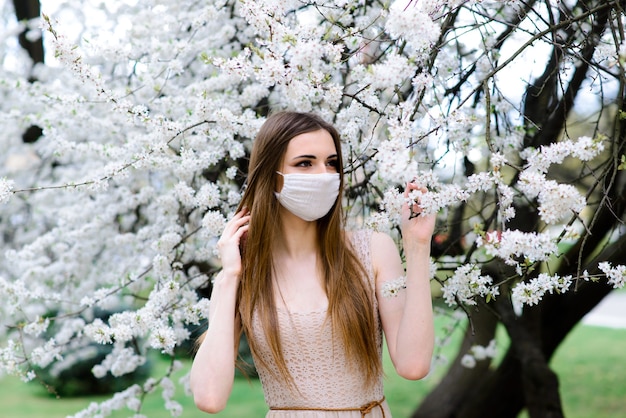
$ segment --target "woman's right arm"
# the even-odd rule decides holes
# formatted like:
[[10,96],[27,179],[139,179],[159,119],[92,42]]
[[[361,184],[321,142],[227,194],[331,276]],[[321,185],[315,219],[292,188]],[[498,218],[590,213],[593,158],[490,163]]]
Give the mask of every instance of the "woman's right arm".
[[195,404],[200,410],[210,413],[216,413],[224,409],[231,392],[234,378],[236,357],[238,350],[240,323],[235,314],[235,309],[238,280],[226,276],[220,272],[215,280],[211,297],[209,317],[209,326],[193,360],[190,376],[190,385]]
[[218,248],[222,262],[222,270],[215,279],[211,296],[208,321],[209,325],[193,361],[190,374],[190,386],[196,406],[201,410],[210,413],[217,413],[225,407],[233,386],[236,359],[241,325],[236,312],[236,301],[241,271],[241,260],[239,245],[241,238],[248,229],[249,215],[245,209],[236,214],[232,220],[228,222],[218,243]]

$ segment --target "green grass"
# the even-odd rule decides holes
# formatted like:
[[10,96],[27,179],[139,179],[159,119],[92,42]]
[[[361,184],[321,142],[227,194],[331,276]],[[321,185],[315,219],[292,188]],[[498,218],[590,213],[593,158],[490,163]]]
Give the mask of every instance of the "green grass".
[[606,418],[623,417],[626,412],[626,376],[624,372],[624,364],[626,360],[626,329],[615,330],[597,327],[578,325],[557,351],[552,363],[552,368],[560,375],[560,386],[565,416],[572,418],[602,417]]
[[[624,415],[626,394],[626,379],[623,372],[623,365],[626,360],[626,331],[579,325],[568,337],[557,352],[552,362],[553,367],[560,377],[562,398],[565,415],[569,418],[618,418]],[[72,398],[54,399],[40,385],[23,383],[14,378],[8,377],[0,380],[0,416],[14,418],[61,418],[75,413],[94,401],[101,401],[108,397]],[[408,417],[424,396],[437,382],[441,374],[445,372],[444,368],[436,369],[432,376],[417,382],[406,381],[396,376],[390,365],[389,359],[385,355],[385,367],[388,375],[385,382],[386,396],[395,418]],[[263,417],[267,411],[259,381],[250,382],[240,377],[235,382],[233,392],[226,409],[217,416],[225,418]],[[149,418],[166,418],[170,416],[164,409],[159,390],[146,398],[141,412]],[[195,409],[192,401],[179,385],[177,389],[177,399],[184,407],[183,418],[207,416]],[[126,409],[110,416],[114,418],[131,417],[132,413]],[[187,367],[174,378],[176,383],[180,376],[188,371]],[[448,354],[455,348],[453,343],[448,349]],[[163,361],[158,368],[166,367]]]

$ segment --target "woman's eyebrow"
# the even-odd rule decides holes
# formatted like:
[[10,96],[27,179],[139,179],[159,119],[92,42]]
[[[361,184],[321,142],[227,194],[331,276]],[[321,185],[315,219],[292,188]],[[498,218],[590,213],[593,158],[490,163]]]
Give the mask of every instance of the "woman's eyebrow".
[[[303,159],[317,159],[317,157],[318,156],[305,154],[306,155],[301,155],[293,157],[292,160]],[[337,154],[331,154],[326,158],[327,160],[331,159],[335,159],[338,157]]]

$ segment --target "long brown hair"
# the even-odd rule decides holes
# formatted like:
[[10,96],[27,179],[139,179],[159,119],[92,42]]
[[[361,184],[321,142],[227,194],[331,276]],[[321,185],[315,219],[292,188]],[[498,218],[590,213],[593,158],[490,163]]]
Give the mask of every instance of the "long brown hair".
[[[280,112],[270,116],[262,126],[255,140],[251,154],[246,188],[238,210],[245,207],[251,210],[250,228],[242,248],[242,274],[238,296],[238,306],[243,328],[253,354],[258,352],[258,344],[251,331],[253,315],[257,313],[278,369],[278,375],[288,382],[295,383],[287,368],[282,352],[273,290],[272,271],[272,244],[280,231],[279,204],[274,195],[278,171],[290,140],[298,135],[323,129],[330,133],[337,151],[340,180],[340,196],[329,213],[317,221],[318,235],[318,246],[323,266],[325,290],[329,301],[328,314],[334,335],[340,336],[349,359],[364,371],[367,383],[373,382],[382,371],[376,337],[378,331],[373,309],[373,292],[362,265],[348,243],[342,229],[343,217],[341,194],[343,187],[343,164],[339,134],[333,126],[314,114],[291,112]],[[260,356],[254,356],[261,361]]]

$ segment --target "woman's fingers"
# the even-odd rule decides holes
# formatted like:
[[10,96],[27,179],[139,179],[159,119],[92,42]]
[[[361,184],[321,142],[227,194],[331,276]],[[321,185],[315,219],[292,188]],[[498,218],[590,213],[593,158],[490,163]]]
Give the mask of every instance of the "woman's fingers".
[[250,215],[246,208],[245,208],[235,214],[231,220],[227,222],[223,232],[229,235],[236,231],[239,227],[249,221]]
[[248,210],[244,208],[234,215],[232,219],[228,221],[220,238],[217,243],[217,246],[222,264],[223,270],[229,271],[236,275],[240,274],[241,266],[241,262],[240,243],[243,236],[249,229],[250,214]]
[[[415,243],[429,243],[434,229],[436,218],[436,214],[431,214],[424,216],[422,214],[423,210],[419,196],[428,192],[427,188],[413,182],[408,182],[404,194],[406,204],[403,208],[403,219],[401,223],[401,227],[403,232],[403,236]],[[421,193],[412,193],[416,191]]]
[[409,220],[419,215],[423,211],[419,203],[419,199],[408,202],[412,191],[416,190],[426,194],[427,188],[418,184],[413,181],[407,183],[407,185],[403,194],[407,202],[406,202],[410,213],[409,216]]
[[240,228],[248,223],[250,219],[250,215],[246,208],[245,208],[235,214],[231,220],[226,223],[224,230],[220,239],[220,241],[230,239]]

